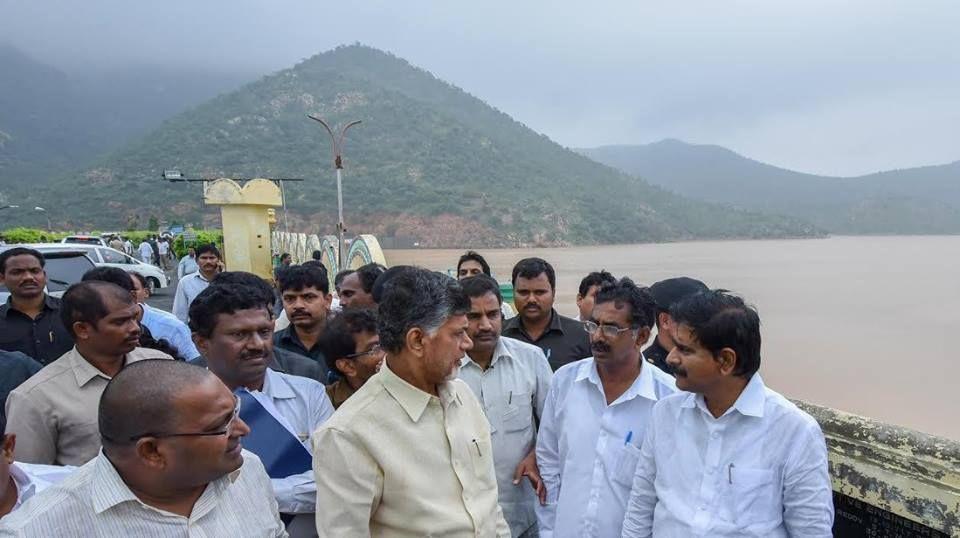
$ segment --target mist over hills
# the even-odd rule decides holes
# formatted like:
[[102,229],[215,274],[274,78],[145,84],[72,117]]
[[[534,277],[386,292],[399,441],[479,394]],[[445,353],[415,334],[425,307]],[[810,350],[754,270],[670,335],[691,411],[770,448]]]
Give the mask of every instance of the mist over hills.
[[76,227],[142,226],[151,215],[188,223],[213,222],[217,211],[202,207],[198,187],[162,182],[162,170],[177,167],[186,175],[209,177],[302,177],[307,181],[285,185],[290,222],[298,231],[332,232],[335,218],[335,195],[328,135],[305,114],[318,114],[336,126],[358,118],[364,123],[350,131],[345,150],[345,201],[349,231],[415,238],[424,246],[489,246],[618,243],[705,238],[810,236],[821,232],[802,219],[761,214],[688,199],[597,163],[559,145],[480,100],[395,56],[359,44],[337,48],[214,98],[164,121],[161,125],[75,172],[59,175],[36,191],[64,222]]
[[919,234],[960,233],[960,160],[949,164],[894,170],[849,178],[812,175],[783,169],[748,158],[720,146],[690,144],[677,140],[667,140],[645,145],[606,146],[577,150],[586,156],[674,192],[696,199],[727,204],[754,211],[788,215],[807,220],[833,233],[864,234]]

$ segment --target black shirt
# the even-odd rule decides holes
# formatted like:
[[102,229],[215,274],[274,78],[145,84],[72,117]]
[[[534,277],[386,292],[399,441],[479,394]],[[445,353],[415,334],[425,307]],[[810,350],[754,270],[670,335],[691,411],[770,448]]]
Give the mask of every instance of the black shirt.
[[307,349],[300,339],[295,330],[292,324],[284,329],[274,333],[274,348],[281,348],[312,359],[326,367],[326,362],[325,357],[321,350],[319,345],[315,344],[311,349]]
[[666,359],[669,353],[659,342],[658,338],[654,335],[653,339],[653,343],[644,350],[643,351],[643,355],[647,362],[652,363],[663,371],[671,375],[675,375],[674,369],[667,363]]
[[502,330],[502,335],[520,340],[540,347],[546,356],[551,367],[555,371],[565,364],[592,356],[589,338],[581,322],[561,315],[552,308],[550,324],[547,329],[536,341],[532,340],[523,327],[521,316],[517,316],[507,321]]
[[43,307],[37,318],[33,319],[12,307],[12,296],[0,309],[0,349],[10,351],[19,351],[45,365],[57,359],[71,349],[74,345],[72,337],[63,325],[60,314],[60,299],[45,294]]

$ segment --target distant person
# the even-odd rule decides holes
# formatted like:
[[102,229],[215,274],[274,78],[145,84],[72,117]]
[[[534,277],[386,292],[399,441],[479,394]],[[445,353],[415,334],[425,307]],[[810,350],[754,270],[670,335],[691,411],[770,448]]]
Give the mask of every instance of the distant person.
[[[43,367],[40,363],[21,352],[0,350],[0,406],[5,405],[8,394],[14,389],[39,371]],[[0,409],[0,417],[5,417],[4,409]]]
[[274,270],[274,280],[277,281],[281,272],[282,272],[291,266],[292,262],[292,258],[291,254],[287,253],[282,253],[279,260],[279,264],[277,266]]
[[672,336],[675,330],[675,324],[669,312],[673,305],[683,299],[701,292],[707,291],[708,287],[701,281],[687,277],[676,277],[657,282],[650,287],[650,292],[657,305],[657,314],[656,321],[657,333],[650,346],[643,350],[643,354],[645,359],[667,373],[674,374],[673,367],[667,362],[667,357],[675,345]]
[[105,387],[90,434],[103,439],[103,450],[66,480],[33,497],[1,523],[3,536],[32,537],[160,537],[179,536],[240,537],[287,537],[261,460],[242,449],[241,440],[250,430],[238,414],[241,410],[236,397],[212,372],[181,362],[144,360],[124,369]]
[[[268,368],[272,347],[273,320],[269,310],[258,297],[256,291],[244,286],[224,286],[214,284],[200,293],[191,305],[190,317],[194,338],[208,368],[241,399],[240,416],[252,430],[242,444],[260,457],[270,477],[281,515],[292,520],[287,527],[293,536],[314,535],[316,503],[316,492],[311,465],[312,449],[307,442],[314,431],[333,414],[334,409],[327,396],[323,384],[316,380],[277,372]],[[237,334],[244,335],[242,341],[237,339]]]
[[170,254],[170,246],[168,242],[165,238],[162,238],[157,241],[158,254],[158,258],[160,262],[160,267],[164,270],[168,269],[168,265]]
[[489,423],[468,385],[455,378],[462,357],[472,344],[466,333],[469,302],[458,283],[450,277],[423,269],[402,271],[387,283],[379,308],[378,329],[380,344],[387,354],[385,365],[345,402],[313,436],[315,477],[317,482],[317,532],[324,537],[359,536],[511,536],[498,502]]
[[195,273],[185,275],[178,283],[173,306],[173,314],[184,323],[188,323],[188,313],[189,305],[196,296],[207,287],[220,270],[221,253],[213,243],[199,246],[196,252],[199,270]]
[[123,245],[123,249],[126,254],[131,256],[134,254],[134,250],[132,241],[128,238],[124,238]]
[[14,247],[0,253],[0,281],[10,294],[5,304],[0,307],[0,350],[19,351],[45,365],[57,359],[73,347],[73,338],[63,323],[60,315],[61,300],[45,293],[47,281],[44,257],[39,251],[22,247]]
[[350,309],[332,318],[320,338],[319,344],[327,361],[328,367],[340,374],[338,379],[326,387],[327,393],[335,409],[339,407],[374,375],[380,370],[385,354],[380,346],[377,331],[377,315],[373,309]]
[[[457,279],[460,280],[481,274],[492,277],[490,268],[484,257],[475,251],[470,250],[463,254],[458,261],[457,270]],[[503,321],[514,317],[516,313],[510,305],[501,301],[501,312]]]
[[321,268],[310,265],[292,266],[280,273],[277,283],[281,296],[284,312],[291,323],[287,328],[276,332],[274,336],[274,345],[308,357],[320,363],[327,364],[319,345],[319,341],[325,328],[329,312],[331,297],[327,275]]
[[186,276],[190,274],[196,273],[199,269],[196,258],[196,250],[192,247],[188,247],[188,253],[181,258],[178,264],[177,272],[178,280],[182,279]]
[[722,291],[706,291],[683,298],[671,308],[674,347],[667,359],[675,371],[677,387],[684,392],[663,399],[653,410],[642,445],[622,532],[623,537],[674,536],[709,536],[713,537],[776,536],[831,537],[834,517],[833,496],[824,436],[818,423],[780,394],[766,387],[758,372],[761,365],[760,316],[740,298]]
[[135,289],[135,300],[141,304],[145,304],[150,297],[151,296],[149,287],[145,277],[142,274],[134,272],[129,272],[130,276],[133,277]]
[[589,333],[593,356],[564,366],[556,371],[548,393],[536,445],[537,461],[547,492],[547,506],[538,507],[539,531],[547,536],[578,538],[582,536],[619,536],[644,433],[655,405],[659,400],[677,392],[673,378],[641,359],[641,349],[649,338],[654,321],[655,305],[647,290],[625,278],[613,284],[605,284],[597,294],[590,318],[583,324]]
[[311,259],[314,261],[321,262],[322,264],[322,252],[319,250],[313,250],[311,254]]
[[[178,360],[190,360],[200,355],[193,343],[190,331],[185,325],[171,314],[138,302],[139,311],[136,318],[141,330],[139,346],[145,348],[154,349],[167,354]],[[113,283],[128,291],[136,302],[138,295],[138,283],[132,274],[115,267],[104,266],[89,270],[82,276],[82,281],[100,281]]]
[[109,246],[114,249],[122,252],[124,251],[124,247],[123,243],[119,237],[120,236],[112,236],[112,237],[109,243]]
[[149,236],[148,243],[151,247],[153,264],[157,266],[157,267],[161,267],[160,252],[157,236],[153,235]]
[[[324,382],[327,377],[327,366],[309,358],[276,346],[271,346],[272,360],[268,366],[278,372],[301,376]],[[265,280],[251,273],[236,271],[218,273],[211,285],[230,287],[243,287],[256,296],[257,300],[271,310],[275,291]],[[206,366],[202,356],[192,362],[199,365]]]
[[26,501],[50,486],[61,481],[72,473],[77,468],[70,466],[56,466],[15,462],[16,434],[6,433],[6,419],[0,413],[0,520],[12,512],[20,508]]
[[492,276],[490,268],[484,257],[475,251],[469,250],[459,258],[457,268],[457,276],[458,280],[482,274]]
[[616,282],[616,278],[608,272],[602,270],[598,272],[592,272],[582,279],[579,286],[576,301],[578,309],[578,315],[575,319],[578,321],[585,321],[589,319],[593,309],[596,294],[602,285]]
[[338,288],[338,294],[342,308],[369,308],[377,306],[372,294],[373,286],[379,276],[386,271],[385,267],[376,263],[371,263],[363,266],[343,277]]
[[100,439],[95,428],[97,403],[109,380],[128,364],[150,358],[170,359],[169,355],[154,350],[139,348],[140,328],[136,320],[139,309],[128,291],[112,283],[95,281],[73,284],[64,294],[60,315],[76,341],[74,348],[36,374],[11,392],[5,405],[9,432],[17,435],[19,458],[24,462],[64,465],[82,465],[96,456],[100,448]]
[[150,244],[147,239],[143,239],[138,247],[138,251],[141,261],[148,264],[152,264],[153,256],[153,250]]
[[546,492],[538,470],[534,448],[538,427],[542,419],[545,400],[553,373],[541,349],[533,345],[500,335],[502,324],[500,305],[502,299],[498,283],[491,277],[481,274],[460,281],[472,305],[467,315],[468,325],[467,333],[474,343],[460,363],[459,378],[468,384],[479,401],[491,425],[491,437],[498,488],[498,500],[513,536],[537,536],[535,508],[539,501],[545,501]]
[[503,329],[503,335],[536,345],[543,350],[554,371],[564,365],[590,356],[590,340],[581,323],[559,314],[554,308],[556,279],[553,267],[542,258],[527,258],[519,261],[514,267],[512,273],[512,281],[514,289],[514,300],[518,315],[506,323]]

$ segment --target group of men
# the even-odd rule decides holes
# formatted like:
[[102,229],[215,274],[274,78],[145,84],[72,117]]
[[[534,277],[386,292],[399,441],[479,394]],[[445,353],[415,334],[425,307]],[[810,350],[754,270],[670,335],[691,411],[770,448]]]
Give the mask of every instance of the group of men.
[[[275,274],[275,287],[253,274],[222,271],[217,247],[205,246],[196,250],[198,271],[179,282],[173,314],[149,312],[120,272],[95,271],[56,300],[43,294],[43,257],[17,248],[0,254],[0,269],[12,298],[0,313],[0,323],[18,327],[17,361],[44,352],[7,397],[0,485],[9,484],[0,503],[0,536],[116,535],[261,536],[830,536],[834,516],[823,435],[816,422],[762,383],[758,315],[738,297],[683,276],[644,287],[601,270],[585,276],[576,294],[580,320],[561,316],[554,306],[557,274],[545,259],[525,258],[513,266],[514,318],[484,257],[471,250],[459,260],[456,279],[417,267],[369,265],[335,275],[336,308],[326,268],[318,261],[284,265]],[[158,339],[142,340],[152,313],[162,317]],[[189,334],[190,350],[176,335]],[[33,342],[46,331],[50,342]]]

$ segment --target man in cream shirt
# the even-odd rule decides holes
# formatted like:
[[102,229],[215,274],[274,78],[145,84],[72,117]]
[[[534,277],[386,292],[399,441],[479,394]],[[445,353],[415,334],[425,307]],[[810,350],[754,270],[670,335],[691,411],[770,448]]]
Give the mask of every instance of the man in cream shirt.
[[472,344],[466,332],[470,303],[459,284],[451,278],[419,268],[411,268],[398,273],[385,286],[379,309],[378,329],[381,347],[387,352],[386,363],[313,436],[315,474],[317,486],[317,533],[322,537],[361,536],[457,537],[461,536],[506,537],[511,535],[498,503],[489,424],[470,388],[456,377],[460,360]]

